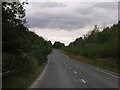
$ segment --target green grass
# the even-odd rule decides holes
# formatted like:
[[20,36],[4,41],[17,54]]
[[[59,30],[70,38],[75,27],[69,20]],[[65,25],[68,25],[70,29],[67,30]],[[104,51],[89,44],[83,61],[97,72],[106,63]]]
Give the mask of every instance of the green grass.
[[44,62],[44,64],[38,67],[37,66],[34,72],[33,72],[22,75],[14,75],[4,78],[2,85],[2,88],[26,88],[31,85],[31,84],[36,78],[43,70],[46,64]]
[[107,70],[107,71],[116,75],[118,75],[119,74],[118,69],[118,63],[116,59],[110,58],[100,58],[92,59],[81,56],[80,56],[66,52],[62,50],[61,51],[61,52],[73,59],[79,61],[80,61],[87,64],[93,65],[102,69]]

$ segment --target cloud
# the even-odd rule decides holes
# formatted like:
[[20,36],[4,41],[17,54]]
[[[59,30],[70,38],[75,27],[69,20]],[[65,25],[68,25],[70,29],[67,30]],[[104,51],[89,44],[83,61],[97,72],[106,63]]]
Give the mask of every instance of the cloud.
[[118,3],[118,20],[120,20],[120,0]]
[[[117,21],[117,14],[116,5],[118,4],[112,3],[63,3],[57,3],[53,2],[45,3],[41,2],[43,3],[32,2],[34,3],[30,3],[30,5],[27,10],[27,19],[29,22],[30,28],[32,27],[45,28],[49,28],[70,30],[74,29],[83,28],[88,25],[99,24],[106,22],[110,24],[116,21]],[[112,17],[114,17],[114,21],[113,19]]]
[[56,40],[59,40],[67,44],[74,38],[82,35],[87,33],[91,28],[92,27],[96,24],[101,28],[102,27],[105,25],[108,26],[112,24],[117,23],[118,19],[118,7],[117,3],[113,2],[71,2],[73,3],[67,2],[30,2],[26,7],[26,16],[29,26],[30,29],[34,29],[37,34],[42,35],[44,36],[42,37],[46,37],[53,42]]
[[[29,2],[118,2],[120,0],[29,0]],[[25,0],[23,0],[23,1],[24,1]]]
[[32,31],[33,31],[40,36],[44,37],[46,40],[51,40],[53,44],[55,41],[61,41],[61,42],[66,44],[64,45],[68,45],[70,43],[68,42],[74,41],[77,37],[81,37],[89,31],[89,28],[93,28],[91,27],[84,27],[86,28],[73,30],[71,32],[66,30],[63,30],[61,29],[62,30],[52,29],[53,30],[49,29],[45,28],[47,29],[33,28],[29,29]]
[[[34,8],[39,9],[40,8],[44,8],[42,9],[47,8],[51,8],[64,7],[66,5],[63,3],[51,2],[32,2],[32,3],[31,7]],[[31,3],[30,2],[30,4],[31,4]]]

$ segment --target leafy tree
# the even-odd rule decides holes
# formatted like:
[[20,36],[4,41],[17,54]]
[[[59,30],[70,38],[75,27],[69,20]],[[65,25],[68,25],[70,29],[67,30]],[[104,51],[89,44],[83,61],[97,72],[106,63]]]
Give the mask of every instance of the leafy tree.
[[98,29],[97,25],[95,25],[94,29],[86,34],[86,36],[85,34],[83,40],[82,37],[78,38],[73,42],[70,43],[69,46],[68,46],[64,48],[63,49],[71,53],[74,53],[75,54],[84,56],[92,58],[108,58],[110,57],[118,59],[118,44],[119,38],[118,40],[119,36],[118,38],[119,35],[118,34],[120,25],[120,21],[119,20],[118,24],[114,24],[113,26],[104,28],[103,31],[99,31],[99,27]]
[[[25,9],[23,8],[23,4],[20,2],[8,2],[10,3],[3,2],[2,5],[2,43],[2,50],[3,48],[2,55],[2,68],[3,76],[4,77],[11,75],[11,78],[13,74],[26,74],[34,71],[36,67],[39,67],[42,63],[47,61],[47,56],[52,50],[52,45],[50,41],[49,42],[45,40],[41,37],[40,37],[36,34],[33,32],[29,31],[29,30],[25,25],[26,22],[25,17]],[[4,82],[4,79],[3,77],[3,79]]]
[[59,49],[60,49],[65,46],[64,43],[58,42],[60,41],[55,41],[55,42],[53,46],[54,48]]

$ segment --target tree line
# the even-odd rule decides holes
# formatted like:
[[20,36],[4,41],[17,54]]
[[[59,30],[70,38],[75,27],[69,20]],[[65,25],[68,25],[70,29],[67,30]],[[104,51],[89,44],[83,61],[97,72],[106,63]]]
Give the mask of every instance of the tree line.
[[8,76],[11,75],[11,76],[17,74],[26,74],[30,72],[34,72],[35,68],[39,67],[40,66],[45,62],[47,61],[47,57],[49,53],[50,54],[52,50],[52,46],[51,41],[48,41],[43,38],[39,36],[35,33],[29,30],[25,24],[26,24],[25,13],[24,4],[27,4],[24,2],[2,2],[2,67],[3,79]]
[[100,30],[97,26],[96,24],[94,28],[94,29],[90,31],[85,35],[84,36],[84,37],[77,38],[74,42],[72,42],[67,46],[62,49],[66,51],[72,53],[76,55],[80,55],[83,56],[90,58],[113,58],[118,59],[119,57],[118,58],[119,54],[118,56],[119,51],[117,50],[119,50],[118,46],[119,42],[118,44],[119,40],[119,35],[120,21],[116,24],[115,24],[110,27],[103,28],[103,29],[101,32]]
[[63,49],[61,48],[65,47],[64,43],[58,42],[60,41],[55,41],[53,45],[53,48],[58,49]]

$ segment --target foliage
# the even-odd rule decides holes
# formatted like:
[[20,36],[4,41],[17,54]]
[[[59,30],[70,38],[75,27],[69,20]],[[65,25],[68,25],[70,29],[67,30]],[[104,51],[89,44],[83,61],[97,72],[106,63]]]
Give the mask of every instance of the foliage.
[[70,43],[69,46],[63,48],[63,50],[67,51],[74,54],[80,55],[91,58],[108,58],[110,57],[118,59],[118,33],[120,25],[120,21],[119,20],[118,24],[114,24],[113,26],[104,28],[101,32],[95,24],[95,28],[90,32],[87,33],[89,34],[84,35],[84,38],[81,37],[76,39],[75,41]]
[[61,49],[65,46],[64,43],[63,43],[56,41],[55,42],[53,46],[55,49]]
[[[73,59],[84,63],[96,66],[100,68],[104,69],[104,71],[108,70],[106,71],[115,75],[118,75],[119,74],[118,69],[119,71],[117,64],[118,63],[116,59],[112,58],[97,58],[93,59],[92,57],[92,59],[81,56],[80,56],[73,54],[63,51],[60,51],[63,53]],[[111,71],[112,71],[112,72],[111,73]]]
[[[52,45],[50,41],[47,41],[43,39],[44,38],[38,36],[38,35],[33,32],[29,31],[29,30],[25,25],[26,21],[24,15],[25,17],[25,10],[23,7],[23,3],[22,5],[20,1],[19,3],[13,2],[8,2],[10,3],[3,2],[2,5],[2,39],[2,46],[3,52],[2,57],[3,55],[2,63],[3,61],[2,65],[3,79],[4,81],[4,78],[11,75],[11,76],[15,74],[26,74],[30,72],[34,72],[35,68],[39,66],[43,63],[47,61],[47,56],[52,50]],[[4,85],[4,82],[3,83]]]

